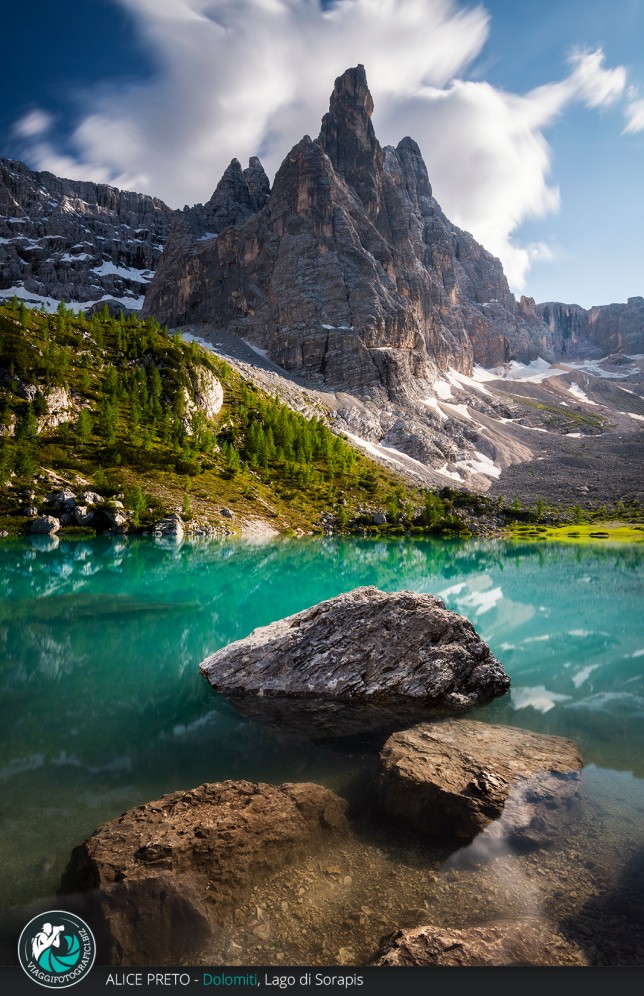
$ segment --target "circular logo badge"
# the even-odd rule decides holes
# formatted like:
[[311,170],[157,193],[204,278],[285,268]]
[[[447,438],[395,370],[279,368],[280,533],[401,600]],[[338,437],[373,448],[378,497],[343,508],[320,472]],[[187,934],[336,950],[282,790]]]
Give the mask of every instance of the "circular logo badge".
[[18,944],[18,956],[21,967],[35,982],[48,988],[60,989],[76,984],[90,971],[95,960],[96,944],[89,926],[79,917],[64,911],[48,911],[33,918],[23,929]]

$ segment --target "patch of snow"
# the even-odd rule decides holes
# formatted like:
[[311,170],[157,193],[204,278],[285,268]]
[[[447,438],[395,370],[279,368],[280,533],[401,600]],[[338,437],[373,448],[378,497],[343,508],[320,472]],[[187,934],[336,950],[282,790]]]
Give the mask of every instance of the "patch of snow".
[[189,343],[194,342],[205,349],[213,352],[218,353],[213,344],[202,338],[183,331],[181,334],[183,341]]
[[448,408],[456,414],[469,421],[472,421],[472,416],[471,416],[467,407],[465,404],[451,404],[445,403],[446,407]]
[[567,433],[564,435],[568,438],[583,438],[585,434],[579,433],[574,432],[572,433]]
[[516,361],[512,361],[495,368],[490,371],[499,378],[520,382],[540,383],[547,378],[554,376],[559,376],[567,372],[566,370],[548,363],[545,359],[539,357],[528,364],[522,364]]
[[453,398],[451,387],[448,381],[440,379],[437,379],[432,386],[437,396],[442,400],[447,400]]
[[115,275],[135,282],[146,283],[150,281],[154,275],[154,271],[147,270],[142,271],[133,267],[119,266],[108,260],[104,260],[100,266],[93,267],[92,271],[100,276]]
[[495,375],[481,366],[476,364],[473,369],[472,379],[478,382],[492,381],[493,380],[498,379]]
[[460,483],[464,483],[463,478],[457,473],[447,470],[447,462],[439,468],[436,468],[437,473],[447,477]]
[[432,409],[442,422],[449,417],[442,411],[436,398],[428,398],[426,399],[422,399],[422,403],[428,407]]
[[623,372],[614,372],[603,369],[600,364],[606,361],[607,357],[595,362],[589,361],[573,361],[565,365],[573,369],[581,372],[588,373],[602,379],[624,379],[631,375],[632,370],[627,373]]
[[72,255],[69,253],[64,253],[60,258],[60,262],[82,262],[88,260],[92,258],[91,254],[85,253],[81,253],[77,255]]
[[[394,453],[403,458],[404,461],[408,461],[420,467],[423,471],[427,471],[427,466],[420,461],[399,450],[392,446],[382,443],[380,445],[381,449],[389,452],[390,453]],[[386,457],[386,453],[380,454]],[[406,464],[403,461],[403,466]]]
[[268,351],[256,346],[247,340],[243,339],[242,340],[251,350],[265,359],[269,359]]
[[577,399],[588,404],[595,406],[598,404],[587,397],[585,392],[580,388],[578,384],[574,383],[568,387],[568,391]]
[[635,420],[644,421],[644,416],[634,413],[627,413],[631,418]]
[[447,374],[449,380],[456,388],[460,388],[464,386],[475,390],[489,397],[493,396],[489,390],[483,386],[478,380],[473,377],[469,377],[458,371],[450,369]]
[[[49,313],[55,313],[60,304],[59,300],[28,291],[22,286],[17,286],[0,290],[0,299],[10,300],[15,297],[37,307],[44,306],[45,311]],[[127,308],[138,310],[143,306],[144,296],[115,298],[110,295],[104,295],[98,300],[103,301],[114,301]],[[65,307],[77,313],[88,308],[97,303],[94,299],[82,302],[72,300],[65,301]]]
[[520,428],[532,431],[535,431],[548,434],[549,430],[539,427],[528,426],[524,425],[520,425]]
[[544,714],[550,711],[560,702],[570,701],[573,696],[556,693],[549,690],[543,685],[536,686],[528,686],[521,688],[516,688],[511,691],[511,703],[514,710],[518,710],[531,707]]
[[[205,241],[213,239],[218,238],[218,233],[207,232],[200,236],[197,241]],[[137,230],[138,233],[143,230]]]
[[[344,434],[357,445],[365,450],[372,455],[386,459],[400,467],[405,465],[388,454],[382,452],[383,448],[350,432],[344,430]],[[393,452],[397,452],[392,448],[388,448]]]
[[474,455],[475,459],[469,459],[457,462],[455,466],[494,478],[499,478],[501,474],[501,469],[497,467],[491,459],[484,454],[475,450]]

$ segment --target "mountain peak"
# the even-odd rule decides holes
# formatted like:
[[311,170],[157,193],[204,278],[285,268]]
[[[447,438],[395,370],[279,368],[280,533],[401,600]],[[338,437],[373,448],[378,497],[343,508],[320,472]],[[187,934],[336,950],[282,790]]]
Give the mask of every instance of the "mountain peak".
[[374,107],[373,100],[368,87],[364,66],[360,64],[348,69],[336,79],[328,113],[323,116],[318,142],[331,160],[335,169],[358,194],[366,207],[374,200],[373,175],[382,160],[382,151],[376,138],[371,119]]

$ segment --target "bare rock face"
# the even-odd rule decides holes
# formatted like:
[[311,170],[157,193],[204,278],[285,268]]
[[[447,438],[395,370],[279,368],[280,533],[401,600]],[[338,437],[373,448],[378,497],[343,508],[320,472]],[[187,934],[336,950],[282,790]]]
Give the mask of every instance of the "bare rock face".
[[346,830],[345,802],[329,790],[314,784],[285,784],[281,786],[225,781],[167,795],[159,800],[131,810],[99,828],[90,839],[74,849],[61,883],[61,893],[87,893],[90,921],[97,935],[103,961],[112,964],[177,964],[207,944],[222,917],[235,907],[251,888],[306,852]]
[[573,742],[560,737],[535,734],[524,730],[467,720],[447,720],[442,722],[421,725],[392,735],[381,752],[381,797],[385,810],[410,825],[422,835],[471,839],[504,813],[506,802],[510,799],[508,814],[501,828],[504,835],[526,847],[555,832],[558,813],[572,802],[576,795],[582,760],[578,747]]
[[561,935],[553,925],[536,917],[521,917],[463,929],[429,925],[397,931],[382,939],[379,951],[370,964],[380,966],[542,966],[588,965],[588,960],[579,947]]
[[172,324],[213,321],[267,349],[271,358],[287,370],[366,397],[380,394],[396,401],[406,397],[413,379],[431,379],[437,368],[455,367],[469,374],[473,361],[494,365],[513,358],[527,360],[550,352],[550,332],[533,310],[517,305],[499,263],[468,234],[449,223],[435,200],[419,148],[411,138],[403,138],[396,148],[379,146],[371,121],[373,103],[362,65],[338,77],[318,138],[304,137],[287,155],[270,190],[259,161],[252,159],[246,171],[233,159],[208,205],[186,210],[171,231],[158,271],[147,292],[144,311]]
[[600,357],[615,353],[638,354],[644,352],[644,297],[631,297],[624,303],[593,307],[587,310],[577,305],[549,302],[537,305],[537,312],[552,333],[555,351],[560,357],[570,359],[590,357]]
[[[388,594],[372,587],[362,587],[323,602],[307,610],[254,631],[250,636],[218,651],[199,666],[213,688],[233,701],[241,710],[260,718],[264,712],[292,726],[299,711],[306,718],[301,732],[306,732],[306,723],[313,722],[320,729],[340,736],[365,720],[371,729],[383,718],[364,707],[390,708],[389,726],[394,729],[411,716],[455,713],[505,693],[511,681],[468,620],[448,610],[436,596],[405,591]],[[348,729],[342,729],[338,707],[343,707]]]
[[122,191],[107,185],[61,179],[47,172],[33,172],[20,162],[0,158],[0,298],[10,296],[14,288],[20,296],[37,303],[41,297],[88,303],[109,297],[117,300],[116,308],[130,304],[136,310],[155,270],[175,212],[158,199],[146,195]]
[[186,429],[189,435],[192,435],[192,415],[199,410],[209,419],[214,419],[223,406],[224,395],[222,385],[210,370],[202,366],[192,368],[190,374],[192,385],[192,397],[186,388],[184,388],[184,397],[186,413]]

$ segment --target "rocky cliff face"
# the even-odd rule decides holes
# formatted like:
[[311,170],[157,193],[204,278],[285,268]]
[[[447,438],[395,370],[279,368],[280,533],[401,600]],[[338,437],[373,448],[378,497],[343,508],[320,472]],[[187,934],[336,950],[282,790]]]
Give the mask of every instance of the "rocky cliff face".
[[537,305],[537,312],[552,333],[554,347],[558,356],[568,359],[605,356],[614,353],[638,354],[644,352],[644,297],[630,297],[625,304],[614,304],[593,307],[587,310],[577,305],[557,302],[548,302]]
[[58,300],[88,304],[113,297],[126,307],[140,308],[146,287],[152,277],[169,231],[174,212],[161,201],[146,195],[121,191],[107,185],[61,179],[47,172],[33,172],[20,162],[0,159],[0,297],[18,296],[26,300],[55,307]]
[[491,366],[513,358],[528,360],[550,352],[550,333],[529,301],[518,305],[510,291],[499,261],[446,219],[434,198],[420,150],[412,138],[404,138],[396,148],[379,146],[371,121],[373,104],[362,65],[339,76],[317,140],[306,136],[288,153],[271,188],[256,158],[244,172],[234,159],[207,206],[186,210],[174,225],[156,275],[148,289],[143,311],[173,325],[205,320],[249,339],[285,369],[367,397],[380,394],[399,401],[414,394],[414,384],[431,382],[438,370],[451,366],[469,374],[474,361]]

